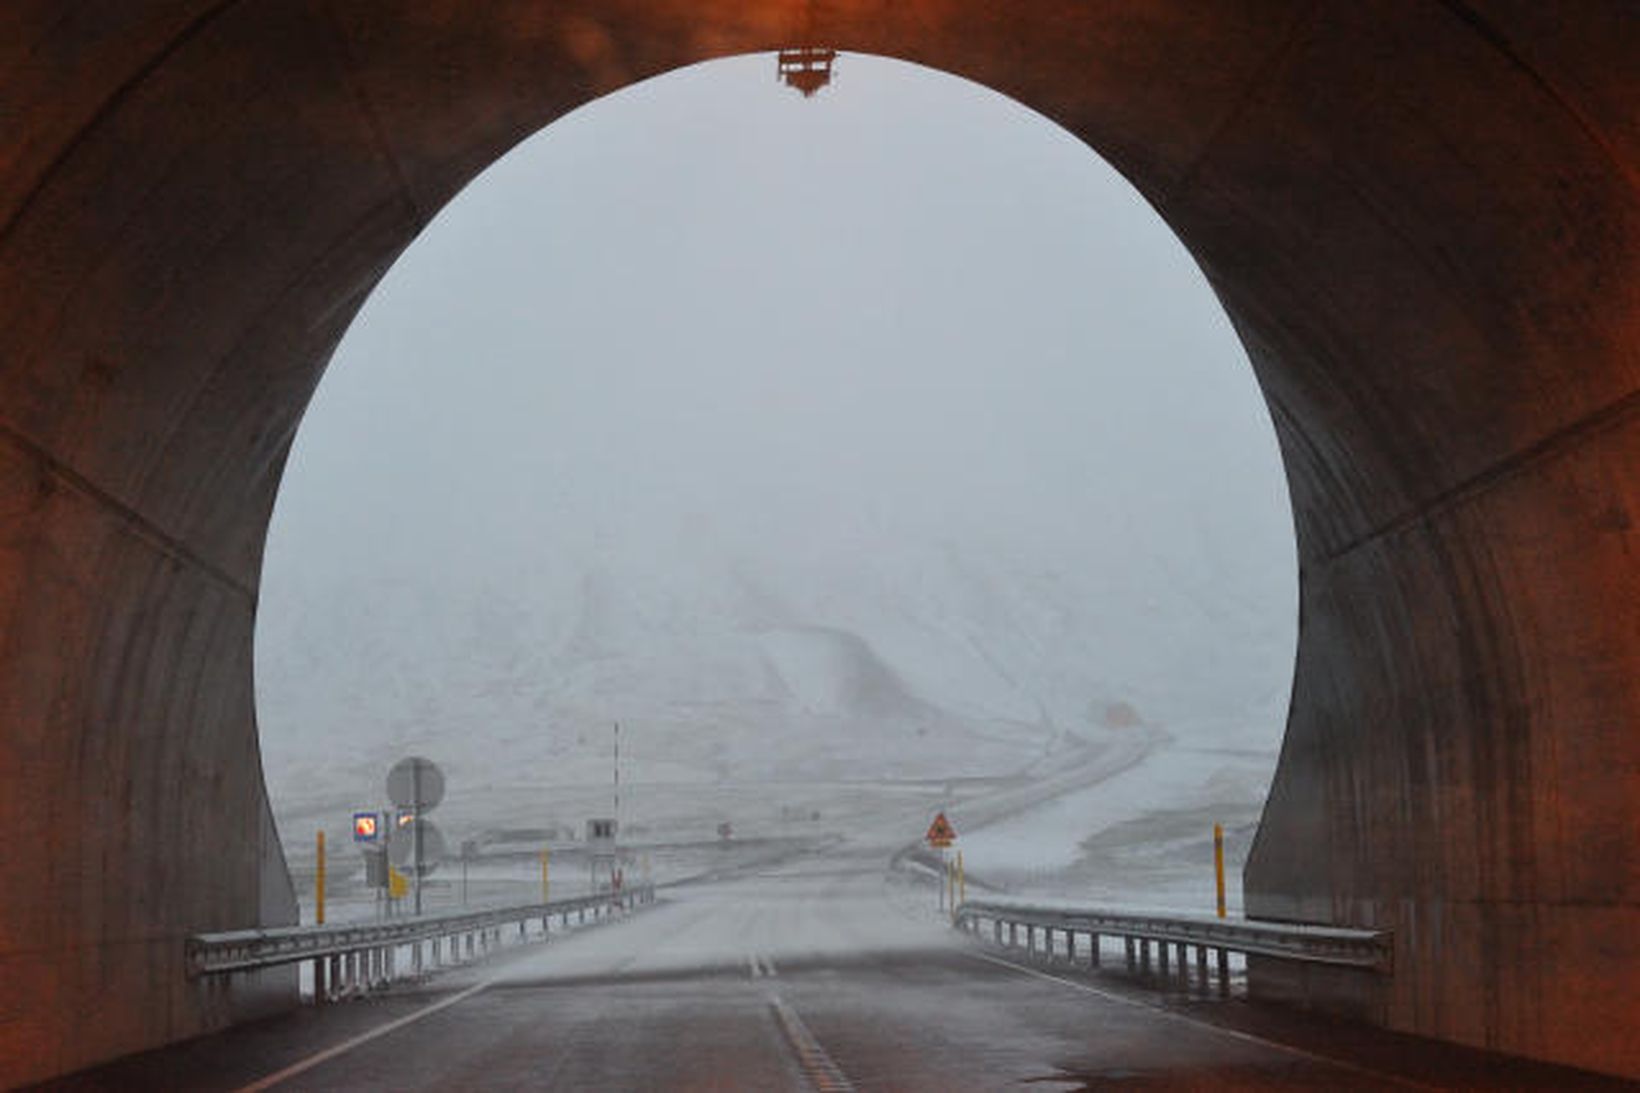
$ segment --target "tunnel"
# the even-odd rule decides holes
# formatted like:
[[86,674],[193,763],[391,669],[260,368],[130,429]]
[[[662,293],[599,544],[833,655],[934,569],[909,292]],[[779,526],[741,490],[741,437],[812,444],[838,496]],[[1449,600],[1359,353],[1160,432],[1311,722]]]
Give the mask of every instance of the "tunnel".
[[1380,928],[1393,935],[1392,973],[1365,981],[1254,964],[1252,992],[1429,1037],[1640,1078],[1640,734],[1640,473],[1640,17],[1622,0],[1553,5],[1517,0],[1010,2],[995,0],[494,0],[141,0],[18,0],[0,16],[0,801],[7,866],[0,907],[0,1085],[38,1080],[295,1004],[291,974],[188,980],[182,940],[192,933],[295,921],[296,903],[262,784],[252,683],[252,642],[263,543],[285,456],[329,356],[374,283],[452,194],[511,146],[572,109],[641,78],[727,55],[804,46],[893,56],[982,82],[1056,121],[1114,164],[1158,210],[1199,262],[1246,346],[1275,423],[1293,501],[1300,567],[1300,636],[1291,712],[1275,780],[1242,882],[1252,916]]

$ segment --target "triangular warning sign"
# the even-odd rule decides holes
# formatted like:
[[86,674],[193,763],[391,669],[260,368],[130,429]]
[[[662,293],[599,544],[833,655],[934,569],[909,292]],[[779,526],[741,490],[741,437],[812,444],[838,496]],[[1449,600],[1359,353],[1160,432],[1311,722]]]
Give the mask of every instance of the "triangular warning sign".
[[948,847],[957,836],[953,826],[942,811],[935,818],[931,824],[925,837],[927,842],[932,846],[941,848]]

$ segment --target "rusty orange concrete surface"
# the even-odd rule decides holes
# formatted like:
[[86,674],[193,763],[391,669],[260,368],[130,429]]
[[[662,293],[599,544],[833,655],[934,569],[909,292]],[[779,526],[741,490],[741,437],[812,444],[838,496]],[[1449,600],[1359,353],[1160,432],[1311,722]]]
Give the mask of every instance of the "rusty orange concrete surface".
[[1624,0],[1549,5],[1530,0],[1084,0],[553,0],[12,0],[0,13],[0,825],[6,853],[0,922],[0,1085],[42,1077],[211,1028],[291,999],[289,976],[204,985],[184,978],[180,942],[189,932],[291,920],[295,905],[261,786],[251,682],[251,640],[266,522],[292,435],[333,347],[374,282],[451,194],[517,141],[595,96],[684,64],[803,40],[922,62],[987,84],[1056,120],[1122,169],[1178,232],[1217,290],[1250,352],[1282,442],[1300,542],[1302,619],[1294,704],[1277,779],[1244,881],[1249,909],[1268,916],[1393,929],[1394,975],[1361,983],[1259,970],[1254,987],[1416,1032],[1640,1078],[1640,568],[1640,14]]

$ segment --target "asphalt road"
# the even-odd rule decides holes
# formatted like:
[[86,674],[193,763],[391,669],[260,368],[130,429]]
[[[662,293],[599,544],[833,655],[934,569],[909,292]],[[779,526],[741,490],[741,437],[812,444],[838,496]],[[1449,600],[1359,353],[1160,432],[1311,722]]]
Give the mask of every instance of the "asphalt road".
[[884,877],[880,857],[829,857],[784,865],[761,876],[674,891],[664,903],[615,924],[582,930],[373,998],[268,1021],[82,1074],[63,1088],[435,1090],[466,1089],[658,1090],[981,1090],[1601,1087],[1598,1079],[1235,1003],[1160,998],[1117,975],[1028,966],[1017,956],[988,951],[941,925],[930,889]]

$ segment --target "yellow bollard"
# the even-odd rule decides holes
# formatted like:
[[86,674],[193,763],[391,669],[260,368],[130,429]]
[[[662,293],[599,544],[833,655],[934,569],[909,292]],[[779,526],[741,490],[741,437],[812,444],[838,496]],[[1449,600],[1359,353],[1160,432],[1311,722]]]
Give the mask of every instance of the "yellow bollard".
[[316,832],[316,879],[315,883],[316,923],[321,925],[325,923],[325,893],[326,874],[325,833],[322,829]]
[[544,848],[540,853],[541,877],[541,899],[543,903],[550,902],[549,857],[549,850]]
[[1214,828],[1214,854],[1216,885],[1216,895],[1217,917],[1222,918],[1226,917],[1226,898],[1224,864],[1223,832],[1222,825],[1215,823]]

